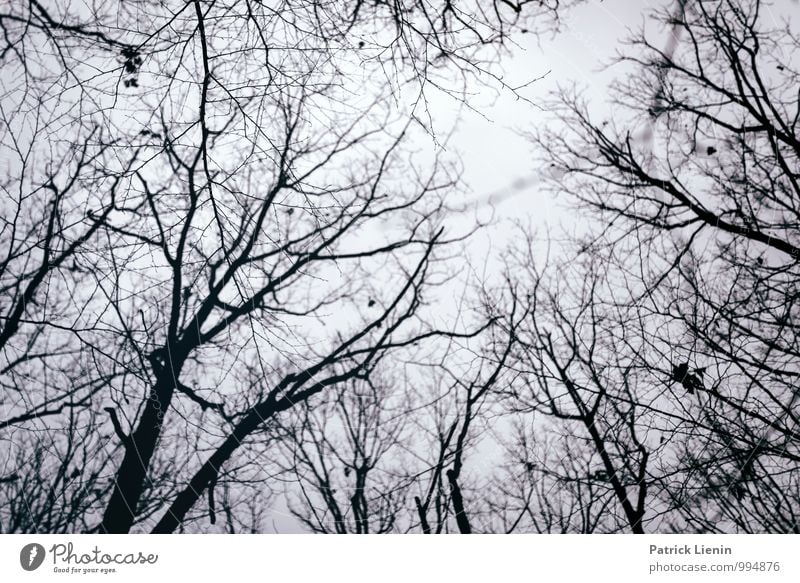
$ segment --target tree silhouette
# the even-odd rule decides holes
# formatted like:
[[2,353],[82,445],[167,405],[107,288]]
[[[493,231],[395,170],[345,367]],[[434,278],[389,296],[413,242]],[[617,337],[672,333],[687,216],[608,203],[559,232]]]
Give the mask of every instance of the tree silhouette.
[[[611,120],[597,120],[577,91],[563,89],[556,108],[568,134],[543,131],[533,136],[545,158],[562,178],[554,188],[570,194],[594,221],[575,253],[610,269],[616,282],[601,299],[625,310],[625,317],[614,322],[609,335],[627,338],[620,349],[650,386],[670,396],[653,401],[634,394],[633,402],[656,412],[650,433],[671,426],[655,462],[659,467],[659,528],[721,532],[796,532],[798,507],[797,358],[798,208],[797,72],[789,64],[798,51],[790,25],[778,29],[764,14],[765,6],[759,1],[689,2],[678,13],[656,12],[656,22],[680,30],[682,41],[667,52],[645,34],[635,34],[619,61],[631,74],[613,90],[616,112]],[[575,310],[596,310],[597,301],[577,301]],[[590,318],[599,326],[612,326],[604,315]]]
[[[443,216],[459,176],[442,151],[418,153],[429,90],[466,100],[464,79],[490,78],[511,92],[493,66],[511,29],[552,26],[559,2],[479,4],[413,0],[398,2],[131,1],[83,8],[34,1],[2,8],[2,156],[9,170],[3,186],[0,348],[2,352],[3,412],[0,424],[5,455],[0,520],[6,529],[107,532],[192,530],[204,518],[229,530],[258,528],[259,510],[238,505],[246,492],[258,490],[271,476],[246,461],[264,453],[287,413],[314,397],[369,380],[388,355],[413,345],[474,336],[486,326],[435,325],[423,297],[441,283],[441,250],[467,233],[444,233]],[[43,485],[71,469],[72,459],[83,459],[84,468],[58,496]],[[28,495],[43,512],[21,517],[19,501]],[[50,442],[17,436],[36,427],[53,436]],[[357,525],[365,529],[368,512],[360,498]],[[208,509],[192,511],[200,499],[208,499]],[[80,456],[71,443],[84,443]]]

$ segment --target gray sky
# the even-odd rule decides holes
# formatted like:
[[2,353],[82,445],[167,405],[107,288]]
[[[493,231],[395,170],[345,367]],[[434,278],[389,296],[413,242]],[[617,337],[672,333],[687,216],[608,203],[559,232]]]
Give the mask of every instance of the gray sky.
[[[606,85],[613,78],[615,70],[601,72],[601,65],[608,62],[619,46],[618,41],[625,36],[626,27],[637,26],[642,20],[645,9],[653,4],[628,0],[605,0],[580,6],[567,15],[563,31],[551,39],[538,39],[533,35],[516,35],[511,39],[520,46],[502,63],[509,84],[520,84],[534,78],[547,74],[524,91],[535,104],[542,104],[541,109],[516,98],[507,91],[491,104],[491,96],[484,95],[475,100],[486,119],[467,111],[452,141],[464,160],[465,179],[476,197],[483,197],[509,187],[519,180],[531,177],[538,171],[531,163],[531,148],[525,139],[516,134],[516,130],[524,130],[547,123],[550,116],[544,105],[548,94],[559,86],[575,82],[586,88],[588,97],[601,102],[606,100]],[[512,213],[516,215],[520,205],[531,209],[533,217],[540,215],[541,205],[528,203],[532,199],[530,190],[523,190],[505,206],[513,206]]]
[[[661,1],[639,2],[628,0],[591,0],[569,12],[564,19],[561,32],[552,37],[537,37],[532,34],[516,34],[511,39],[517,46],[501,62],[505,83],[516,87],[543,76],[522,92],[533,104],[517,98],[508,90],[495,93],[486,88],[469,101],[475,111],[464,110],[447,148],[459,156],[463,165],[463,178],[472,208],[452,224],[469,228],[478,216],[482,220],[495,219],[492,226],[479,233],[470,243],[467,253],[472,264],[482,263],[489,253],[489,265],[494,264],[513,231],[509,227],[509,221],[521,221],[539,230],[549,230],[554,233],[575,227],[574,220],[564,207],[540,187],[539,177],[544,169],[536,168],[533,146],[520,133],[553,122],[546,106],[548,95],[559,87],[574,83],[583,88],[593,104],[603,108],[607,100],[607,87],[622,70],[620,66],[606,68],[629,28],[639,28],[648,9],[661,5]],[[450,97],[433,95],[431,101],[432,118],[439,120],[450,119],[457,104]]]

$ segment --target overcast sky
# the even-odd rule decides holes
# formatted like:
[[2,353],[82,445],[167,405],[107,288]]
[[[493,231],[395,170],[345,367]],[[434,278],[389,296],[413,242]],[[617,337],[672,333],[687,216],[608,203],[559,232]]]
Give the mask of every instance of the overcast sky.
[[[466,180],[477,199],[510,188],[522,179],[528,181],[540,172],[531,163],[531,148],[529,143],[515,132],[546,124],[551,117],[545,106],[548,94],[561,85],[576,83],[586,88],[588,97],[600,104],[607,99],[605,88],[615,74],[614,67],[609,71],[601,71],[602,65],[609,62],[629,26],[638,26],[650,3],[627,0],[606,0],[602,2],[592,1],[568,13],[561,33],[550,39],[521,34],[511,37],[519,46],[510,57],[505,58],[503,66],[509,84],[522,84],[533,78],[547,75],[533,84],[524,92],[539,108],[516,98],[507,91],[495,100],[488,92],[473,101],[486,119],[473,112],[466,112],[452,141],[464,160]],[[534,187],[519,190],[518,195],[502,206],[512,206],[504,212],[516,214],[520,207],[532,210],[532,216],[538,216],[544,209],[536,202]]]

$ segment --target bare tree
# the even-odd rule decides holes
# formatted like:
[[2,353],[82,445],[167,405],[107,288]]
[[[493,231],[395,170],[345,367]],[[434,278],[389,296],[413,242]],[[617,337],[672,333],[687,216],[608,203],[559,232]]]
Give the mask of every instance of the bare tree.
[[[590,321],[628,339],[620,350],[649,385],[665,393],[658,402],[632,395],[635,405],[653,407],[657,428],[673,426],[658,457],[661,511],[672,529],[731,532],[797,531],[798,502],[797,316],[798,254],[798,159],[797,39],[789,22],[778,28],[765,15],[766,5],[756,0],[686,2],[679,13],[656,12],[655,21],[681,31],[681,43],[664,51],[645,33],[634,36],[619,62],[632,74],[615,89],[615,114],[600,121],[575,90],[563,90],[557,107],[568,134],[545,131],[534,136],[562,192],[568,192],[596,222],[581,235],[575,254],[606,265],[615,275],[614,304],[627,307],[627,317],[612,323],[591,314]],[[587,310],[594,302],[579,303]]]
[[[598,256],[571,266],[557,264],[558,279],[537,267],[533,248],[529,246],[518,254],[508,268],[515,279],[504,295],[511,297],[510,303],[525,305],[525,318],[519,323],[512,310],[502,321],[509,322],[506,334],[514,340],[509,365],[515,373],[503,391],[510,415],[540,419],[542,434],[561,435],[562,451],[572,448],[565,467],[542,466],[535,449],[525,445],[533,438],[519,432],[510,449],[524,482],[557,476],[556,488],[567,489],[567,482],[574,482],[574,494],[583,496],[578,505],[589,514],[582,518],[582,531],[593,531],[601,517],[592,518],[591,505],[603,507],[602,527],[611,530],[627,529],[634,533],[645,533],[645,515],[651,499],[650,489],[654,478],[650,464],[654,447],[648,435],[656,424],[648,413],[650,397],[639,388],[639,379],[633,369],[637,366],[636,353],[628,349],[627,312],[610,301],[617,283],[606,265],[597,261]],[[574,525],[571,510],[565,515],[559,512],[558,522]],[[526,504],[525,513],[541,513],[544,508],[530,509],[531,500]],[[537,484],[526,487],[529,495],[536,494]],[[493,305],[502,306],[505,302],[497,297]],[[582,489],[590,493],[592,500],[588,502]],[[530,424],[523,421],[517,423],[519,428]]]
[[412,480],[401,462],[403,448],[408,443],[407,424],[411,412],[407,393],[397,390],[396,383],[380,382],[377,378],[341,385],[326,395],[321,395],[322,402],[308,400],[297,413],[297,421],[281,429],[281,440],[285,447],[285,465],[290,496],[298,500],[289,510],[313,532],[362,534],[394,532],[400,529],[404,521],[406,492]]
[[[406,145],[437,129],[425,118],[428,91],[442,91],[466,101],[465,84],[490,79],[511,91],[492,66],[510,30],[553,25],[560,2],[303,2],[133,1],[113,5],[55,5],[36,1],[1,9],[3,81],[3,156],[12,170],[3,184],[2,242],[8,250],[0,265],[3,319],[0,329],[4,392],[0,436],[19,459],[41,451],[37,473],[60,472],[65,461],[55,454],[74,441],[92,449],[79,480],[97,494],[59,507],[48,493],[41,502],[60,517],[16,519],[23,467],[14,464],[0,503],[11,530],[53,529],[122,533],[140,529],[161,532],[200,528],[201,520],[216,523],[219,491],[227,530],[259,528],[260,511],[237,504],[246,488],[264,489],[272,474],[254,470],[252,461],[274,446],[274,418],[336,387],[367,383],[383,358],[414,343],[475,336],[485,327],[431,326],[424,294],[440,282],[438,249],[462,236],[443,233],[442,214],[459,178],[439,152],[420,155]],[[59,443],[21,440],[9,432],[45,426]],[[364,499],[356,525],[365,528]],[[208,508],[194,508],[206,497]]]

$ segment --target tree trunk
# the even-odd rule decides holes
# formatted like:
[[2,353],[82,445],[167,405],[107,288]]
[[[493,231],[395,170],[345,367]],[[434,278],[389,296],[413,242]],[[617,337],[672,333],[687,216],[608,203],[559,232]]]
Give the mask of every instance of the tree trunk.
[[127,441],[122,462],[117,472],[113,491],[99,528],[99,533],[120,534],[128,533],[134,522],[137,508],[144,487],[147,473],[163,424],[163,419],[170,404],[176,384],[164,374],[153,387],[137,428]]

